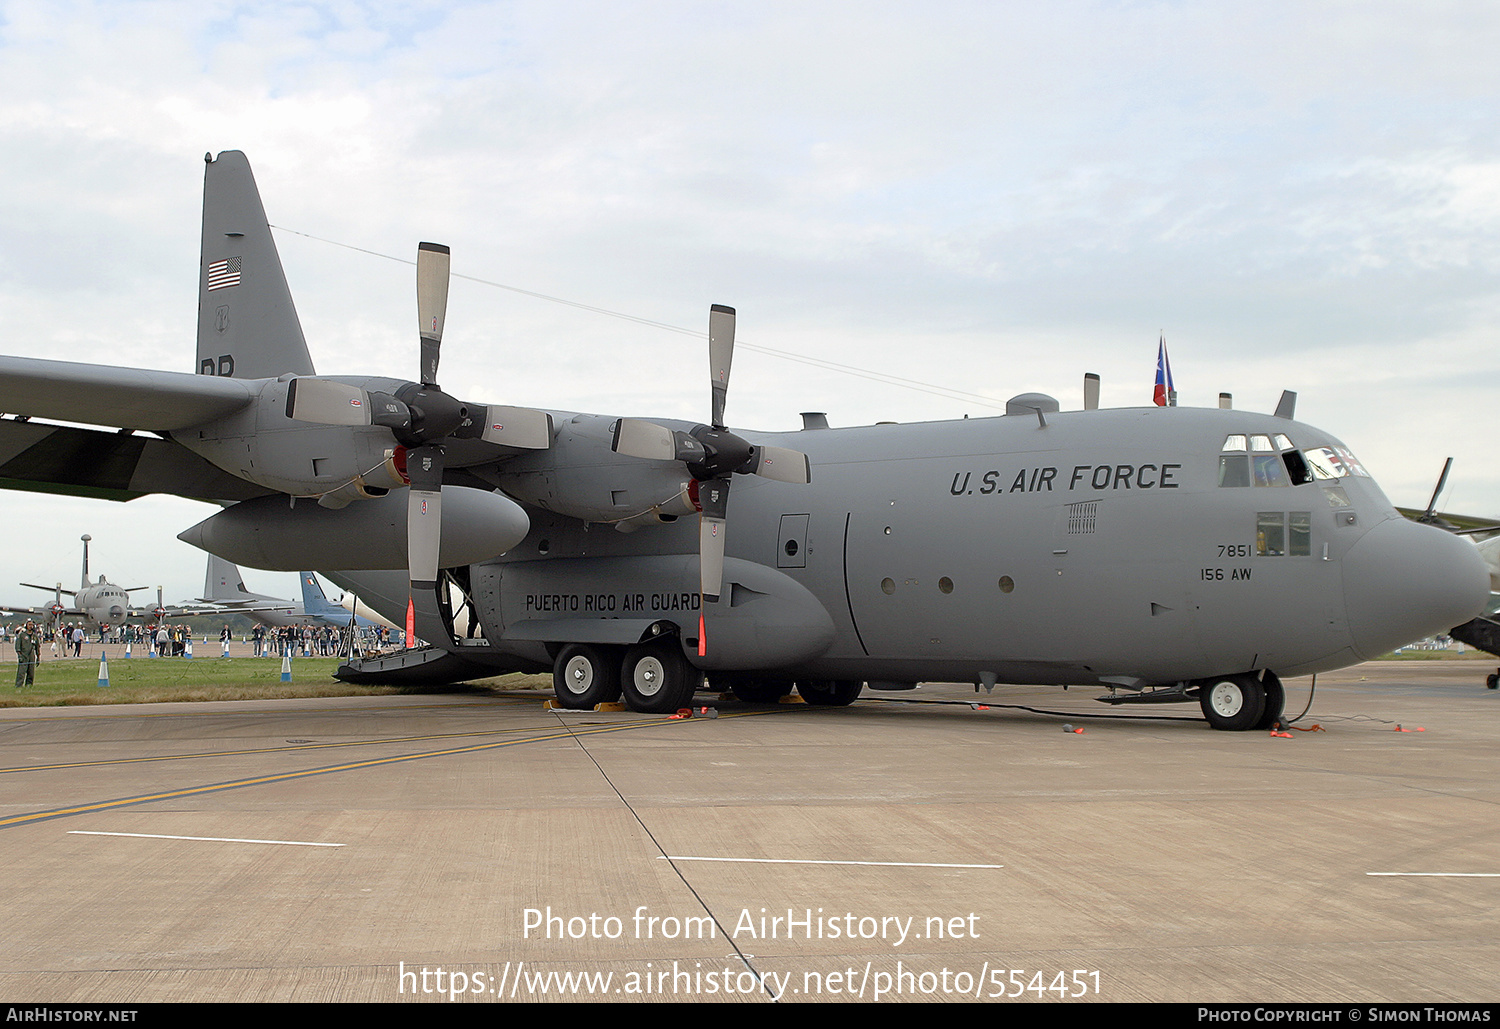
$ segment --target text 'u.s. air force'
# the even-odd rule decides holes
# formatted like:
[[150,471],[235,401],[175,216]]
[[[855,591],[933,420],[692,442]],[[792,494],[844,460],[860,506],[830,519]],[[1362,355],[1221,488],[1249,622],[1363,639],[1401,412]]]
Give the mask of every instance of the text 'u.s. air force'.
[[1023,467],[1012,474],[993,469],[984,471],[962,470],[954,472],[950,487],[950,495],[1000,495],[1016,493],[1173,489],[1180,488],[1176,477],[1182,466],[1176,462],[1147,463],[1136,464],[1082,464],[1073,466],[1070,472],[1051,466]]

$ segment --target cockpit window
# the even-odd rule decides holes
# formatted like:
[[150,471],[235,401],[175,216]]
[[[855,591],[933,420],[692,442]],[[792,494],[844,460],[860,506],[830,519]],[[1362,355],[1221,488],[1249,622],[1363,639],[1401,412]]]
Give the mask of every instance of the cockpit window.
[[1351,476],[1368,477],[1368,473],[1350,451],[1344,447],[1323,447],[1309,449],[1303,452],[1316,479],[1324,480],[1345,478]]
[[1284,487],[1312,481],[1312,477],[1288,437],[1283,434],[1228,434],[1220,451],[1219,486],[1224,487]]
[[1278,454],[1252,454],[1254,482],[1255,486],[1285,486],[1289,484]]

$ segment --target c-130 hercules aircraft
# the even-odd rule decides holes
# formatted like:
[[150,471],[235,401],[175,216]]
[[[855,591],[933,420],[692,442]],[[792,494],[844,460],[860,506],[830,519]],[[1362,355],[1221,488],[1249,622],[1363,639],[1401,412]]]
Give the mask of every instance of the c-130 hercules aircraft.
[[[848,705],[864,689],[908,689],[923,681],[1101,686],[1117,701],[1197,701],[1215,729],[1264,728],[1282,715],[1281,679],[1346,666],[1472,618],[1488,596],[1487,568],[1470,542],[1401,517],[1341,441],[1293,418],[1294,394],[1285,394],[1276,413],[1157,407],[1067,412],[1041,393],[1013,397],[1002,417],[833,429],[815,415],[796,433],[730,432],[725,420],[735,312],[710,309],[710,425],[464,403],[436,385],[447,290],[448,248],[422,243],[418,257],[420,381],[315,373],[246,156],[232,150],[206,160],[196,375],[0,357],[0,411],[156,433],[154,437],[0,420],[0,484],[123,499],[159,491],[225,505],[180,537],[231,562],[280,571],[314,567],[398,622],[410,603],[424,648],[343,670],[352,679],[446,682],[516,670],[552,670],[558,700],[574,708],[623,697],[636,711],[675,711],[708,679],[752,702],[795,690],[813,705]],[[454,634],[454,609],[467,608],[467,631]]]

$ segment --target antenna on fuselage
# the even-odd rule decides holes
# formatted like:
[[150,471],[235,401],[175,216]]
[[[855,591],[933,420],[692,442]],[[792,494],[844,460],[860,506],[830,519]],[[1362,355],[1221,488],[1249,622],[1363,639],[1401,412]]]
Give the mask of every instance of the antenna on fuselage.
[[1232,394],[1222,391],[1219,395],[1219,401],[1218,405],[1220,409],[1228,410],[1232,408]]
[[1084,373],[1084,410],[1095,410],[1099,409],[1100,389],[1100,376],[1096,373]]

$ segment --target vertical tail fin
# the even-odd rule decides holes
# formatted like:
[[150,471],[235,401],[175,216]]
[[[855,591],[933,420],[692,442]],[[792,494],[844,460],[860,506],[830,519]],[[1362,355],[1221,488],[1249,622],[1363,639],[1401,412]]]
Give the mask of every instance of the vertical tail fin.
[[341,613],[343,609],[329,602],[324,591],[315,574],[310,571],[301,571],[300,575],[304,613],[310,616],[331,616],[336,612]]
[[220,557],[209,555],[207,564],[203,600],[212,602],[239,601],[246,599],[247,593],[244,586],[241,573],[236,565]]
[[313,374],[313,366],[249,162],[241,151],[226,151],[208,161],[205,174],[196,365],[197,373],[245,378],[270,378],[286,373]]

